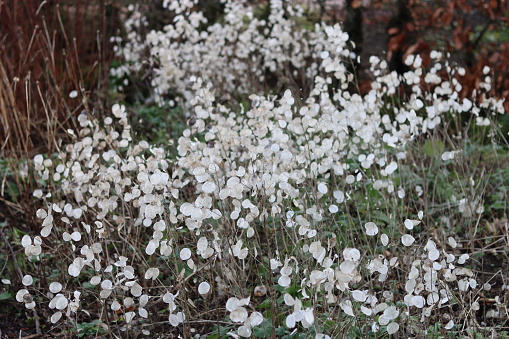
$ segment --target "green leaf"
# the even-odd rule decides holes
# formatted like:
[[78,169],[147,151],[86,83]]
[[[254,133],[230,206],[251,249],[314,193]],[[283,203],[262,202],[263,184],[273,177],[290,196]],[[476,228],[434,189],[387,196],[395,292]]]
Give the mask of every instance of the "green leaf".
[[292,295],[295,295],[300,288],[300,285],[298,284],[292,284],[292,285],[288,287],[286,292]]
[[288,330],[283,326],[279,326],[275,331],[277,336],[281,337],[282,336],[287,333],[288,333]]
[[253,331],[254,335],[258,338],[267,338],[271,336],[272,336],[273,328],[272,322],[268,319],[265,319],[260,325],[253,328]]
[[219,332],[218,334],[218,330],[216,326],[215,325],[213,331],[214,333],[206,337],[208,339],[219,339],[226,335],[227,332],[233,328],[232,326],[225,327],[221,327],[219,328]]
[[94,285],[87,281],[86,281],[82,283],[82,286],[86,289],[91,290],[95,289],[95,285]]
[[386,224],[386,225],[390,225],[391,223],[391,221],[389,217],[384,212],[376,210],[374,210],[369,213],[371,213],[370,216],[371,220],[379,223],[382,222]]
[[260,276],[268,276],[270,273],[269,267],[266,265],[260,264],[262,265],[258,265],[258,272]]
[[428,139],[430,140],[426,140],[422,148],[424,154],[428,156],[429,157],[436,157],[441,156],[445,149],[444,143],[440,140],[432,139]]
[[256,309],[268,309],[270,308],[272,304],[271,299],[268,298],[263,301],[257,306],[256,305]]
[[11,299],[13,298],[12,294],[8,291],[3,291],[5,292],[0,293],[0,300],[6,300]]

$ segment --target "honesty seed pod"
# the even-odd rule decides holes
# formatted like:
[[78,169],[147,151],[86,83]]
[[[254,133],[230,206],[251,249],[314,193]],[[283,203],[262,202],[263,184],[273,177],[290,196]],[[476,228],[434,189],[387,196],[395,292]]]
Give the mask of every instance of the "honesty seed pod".
[[29,293],[23,295],[23,302],[27,304],[32,303],[33,301],[33,296]]
[[197,118],[196,114],[193,114],[188,120],[187,122],[188,126],[194,126],[196,123]]
[[267,288],[263,285],[259,285],[255,287],[253,294],[256,297],[262,297],[266,295],[267,293]]

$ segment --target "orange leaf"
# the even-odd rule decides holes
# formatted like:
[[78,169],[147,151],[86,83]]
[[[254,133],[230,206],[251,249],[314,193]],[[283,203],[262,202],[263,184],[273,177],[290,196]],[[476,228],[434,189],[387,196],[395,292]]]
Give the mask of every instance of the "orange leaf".
[[389,52],[392,52],[397,50],[401,48],[406,37],[406,35],[405,33],[401,33],[394,36],[393,36],[389,39],[388,46],[387,48]]
[[355,9],[361,7],[362,3],[362,1],[360,0],[355,0],[351,3],[351,7]]
[[388,28],[387,33],[391,36],[398,34],[399,32],[400,31],[398,27],[390,27],[392,28]]

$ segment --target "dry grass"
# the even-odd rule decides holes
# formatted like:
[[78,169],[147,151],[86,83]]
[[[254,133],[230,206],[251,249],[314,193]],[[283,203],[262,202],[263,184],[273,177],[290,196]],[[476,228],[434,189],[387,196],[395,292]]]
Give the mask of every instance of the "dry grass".
[[[0,154],[5,157],[29,156],[40,151],[53,152],[59,148],[56,142],[66,129],[75,127],[73,117],[83,109],[93,112],[101,110],[105,105],[108,76],[108,68],[113,56],[108,39],[115,29],[114,25],[108,25],[115,8],[100,0],[90,2],[76,1],[65,1],[60,4],[56,1],[25,1],[13,0],[8,2],[0,2],[0,69],[1,73],[0,92],[0,114],[2,125],[0,132]],[[76,89],[78,93],[77,98],[70,98],[69,93]]]
[[[41,152],[50,154],[60,151],[58,140],[66,140],[68,129],[76,129],[76,115],[85,110],[100,116],[108,104],[108,73],[113,54],[109,39],[116,29],[116,3],[99,0],[89,1],[29,1],[12,0],[0,2],[0,156],[11,170],[31,166],[25,160]],[[24,220],[32,211],[31,194],[34,188],[34,178],[20,176],[19,172],[0,168],[0,216],[4,219]],[[69,97],[71,91],[77,91],[77,98]]]

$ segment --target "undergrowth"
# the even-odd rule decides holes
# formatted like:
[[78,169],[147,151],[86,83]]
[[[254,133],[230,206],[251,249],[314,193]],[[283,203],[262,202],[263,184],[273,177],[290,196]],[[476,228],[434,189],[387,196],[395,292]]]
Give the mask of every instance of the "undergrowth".
[[[223,21],[208,25],[192,2],[164,2],[175,15],[173,23],[143,39],[134,29],[144,25],[144,16],[133,6],[126,22],[129,41],[116,50],[127,62],[110,73],[125,87],[147,65],[153,74],[149,95],[128,106],[114,103],[110,113],[92,114],[84,109],[77,117],[78,128],[69,130],[55,153],[38,154],[27,159],[26,174],[16,174],[19,168],[0,162],[2,178],[30,178],[39,186],[31,192],[36,228],[1,222],[2,243],[8,253],[0,255],[3,300],[15,299],[47,333],[82,337],[88,335],[206,338],[243,337],[271,338],[412,337],[448,338],[508,336],[508,258],[507,183],[509,179],[507,142],[498,125],[503,102],[489,97],[490,69],[485,69],[484,92],[473,98],[460,98],[462,69],[453,68],[441,52],[432,51],[432,64],[425,67],[418,55],[405,59],[411,70],[402,75],[387,71],[387,62],[371,57],[372,90],[362,95],[355,91],[356,83],[346,64],[351,52],[341,26],[315,25],[311,30],[297,23],[303,11],[272,0],[266,21],[257,17],[247,4],[227,0]],[[20,194],[10,180],[6,187],[12,202]],[[276,75],[285,81],[273,83],[267,79]],[[205,60],[211,62],[204,73]]]

